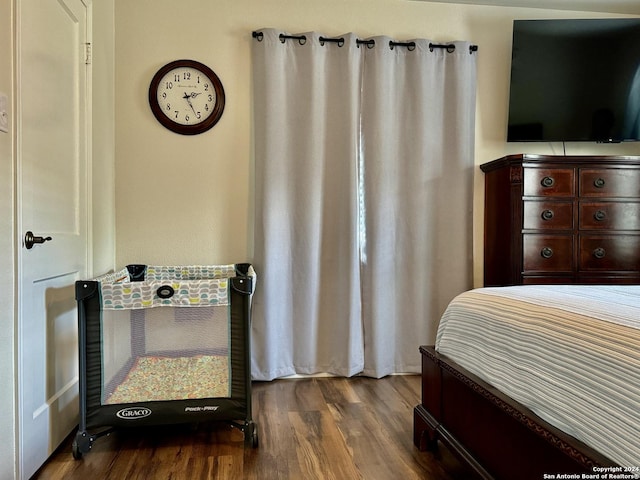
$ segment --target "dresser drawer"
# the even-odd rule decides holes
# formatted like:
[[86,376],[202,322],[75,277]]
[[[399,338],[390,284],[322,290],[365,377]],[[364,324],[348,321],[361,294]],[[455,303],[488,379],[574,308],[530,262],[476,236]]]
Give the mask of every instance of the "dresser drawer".
[[587,230],[640,230],[640,203],[636,202],[581,202],[579,208],[579,228]]
[[524,196],[541,196],[570,197],[574,195],[574,169],[548,168],[530,168],[528,167],[524,169]]
[[537,229],[541,230],[558,229],[564,229],[569,230],[573,228],[573,203],[569,201],[560,202],[554,201],[538,201],[528,200],[523,202],[523,229]]
[[581,235],[579,243],[579,271],[633,271],[640,270],[640,235]]
[[523,268],[524,272],[571,272],[573,265],[573,235],[553,235],[531,234],[523,234]]
[[582,168],[579,174],[579,186],[580,196],[593,197],[636,197],[640,196],[640,170],[627,168],[610,168],[590,169]]

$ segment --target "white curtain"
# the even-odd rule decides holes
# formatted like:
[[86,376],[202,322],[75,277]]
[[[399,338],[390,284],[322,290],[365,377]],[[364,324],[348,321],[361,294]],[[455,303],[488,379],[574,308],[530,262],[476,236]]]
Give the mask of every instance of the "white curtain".
[[472,191],[475,99],[475,54],[471,54],[469,43],[456,42],[448,49],[431,47],[428,40],[414,40],[405,46],[394,46],[391,38],[376,38],[376,48],[366,50],[362,86],[362,160],[366,237],[362,252],[362,303],[365,344],[365,363],[364,374],[375,377],[397,372],[420,372],[421,358],[417,350],[419,344],[433,343],[438,319],[453,296],[472,287]]
[[433,342],[439,317],[452,296],[471,287],[471,219],[475,97],[475,56],[467,42],[455,42],[451,51],[421,39],[397,44],[383,36],[361,41],[353,34],[342,35],[340,41],[329,41],[316,32],[293,35],[264,28],[253,43],[255,182],[254,264],[261,278],[254,299],[252,335],[252,377],[261,381],[294,374],[332,373],[348,377],[360,373],[378,378],[394,372],[420,372],[419,345]]
[[255,137],[255,253],[253,262],[260,278],[254,299],[252,340],[253,348],[252,374],[255,379],[269,379],[297,373],[331,372],[347,377],[363,370],[363,345],[361,318],[358,237],[357,169],[359,128],[359,101],[361,63],[355,38],[349,35],[342,47],[332,43],[321,46],[318,34],[305,34],[306,41],[291,39],[281,41],[277,31],[263,30],[264,39],[256,41],[253,58]]

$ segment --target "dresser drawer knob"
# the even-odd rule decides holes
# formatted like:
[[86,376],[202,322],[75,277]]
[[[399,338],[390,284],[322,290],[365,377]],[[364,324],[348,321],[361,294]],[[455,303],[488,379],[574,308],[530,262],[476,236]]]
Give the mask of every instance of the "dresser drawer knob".
[[604,258],[606,253],[604,248],[598,247],[600,248],[596,248],[593,252],[594,257],[598,259],[600,259]]
[[605,180],[602,178],[598,178],[594,180],[594,186],[597,188],[603,188],[605,185]]
[[554,185],[554,180],[552,177],[546,176],[541,180],[541,185],[544,187],[550,187]]
[[594,213],[594,219],[597,221],[603,221],[606,217],[606,212],[602,210],[599,210]]
[[544,247],[541,251],[541,255],[542,257],[547,259],[552,257],[553,255],[553,251],[552,249],[548,247]]
[[552,219],[554,215],[553,211],[548,209],[543,211],[541,216],[543,220],[547,221]]

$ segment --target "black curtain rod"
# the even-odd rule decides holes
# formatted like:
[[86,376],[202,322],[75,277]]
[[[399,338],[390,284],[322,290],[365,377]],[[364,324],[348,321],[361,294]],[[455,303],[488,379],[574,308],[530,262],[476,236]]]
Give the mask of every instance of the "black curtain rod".
[[[302,45],[306,44],[307,38],[305,35],[290,35],[280,34],[279,37],[281,42],[283,43],[287,40],[297,40]],[[416,42],[399,42],[389,41],[389,48],[393,50],[396,47],[404,47],[411,51],[415,50]],[[320,36],[319,41],[322,46],[326,43],[335,43],[342,47],[345,41],[343,37],[337,37],[333,38]],[[437,48],[441,49],[445,49],[451,54],[456,48],[454,44],[438,44],[430,43],[429,46],[430,52]],[[356,39],[357,45],[365,45],[369,48],[373,48],[375,45],[375,39],[366,40]],[[252,36],[259,41],[262,41],[264,34],[258,31],[252,32]],[[470,45],[469,50],[470,54],[479,50],[477,45]]]

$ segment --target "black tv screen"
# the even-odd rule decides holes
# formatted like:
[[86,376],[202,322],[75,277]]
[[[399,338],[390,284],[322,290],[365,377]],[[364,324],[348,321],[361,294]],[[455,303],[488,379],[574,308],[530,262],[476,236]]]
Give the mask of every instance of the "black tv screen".
[[520,141],[583,141],[612,142],[640,140],[640,19],[582,19],[514,20],[508,126],[507,140],[511,142]]

